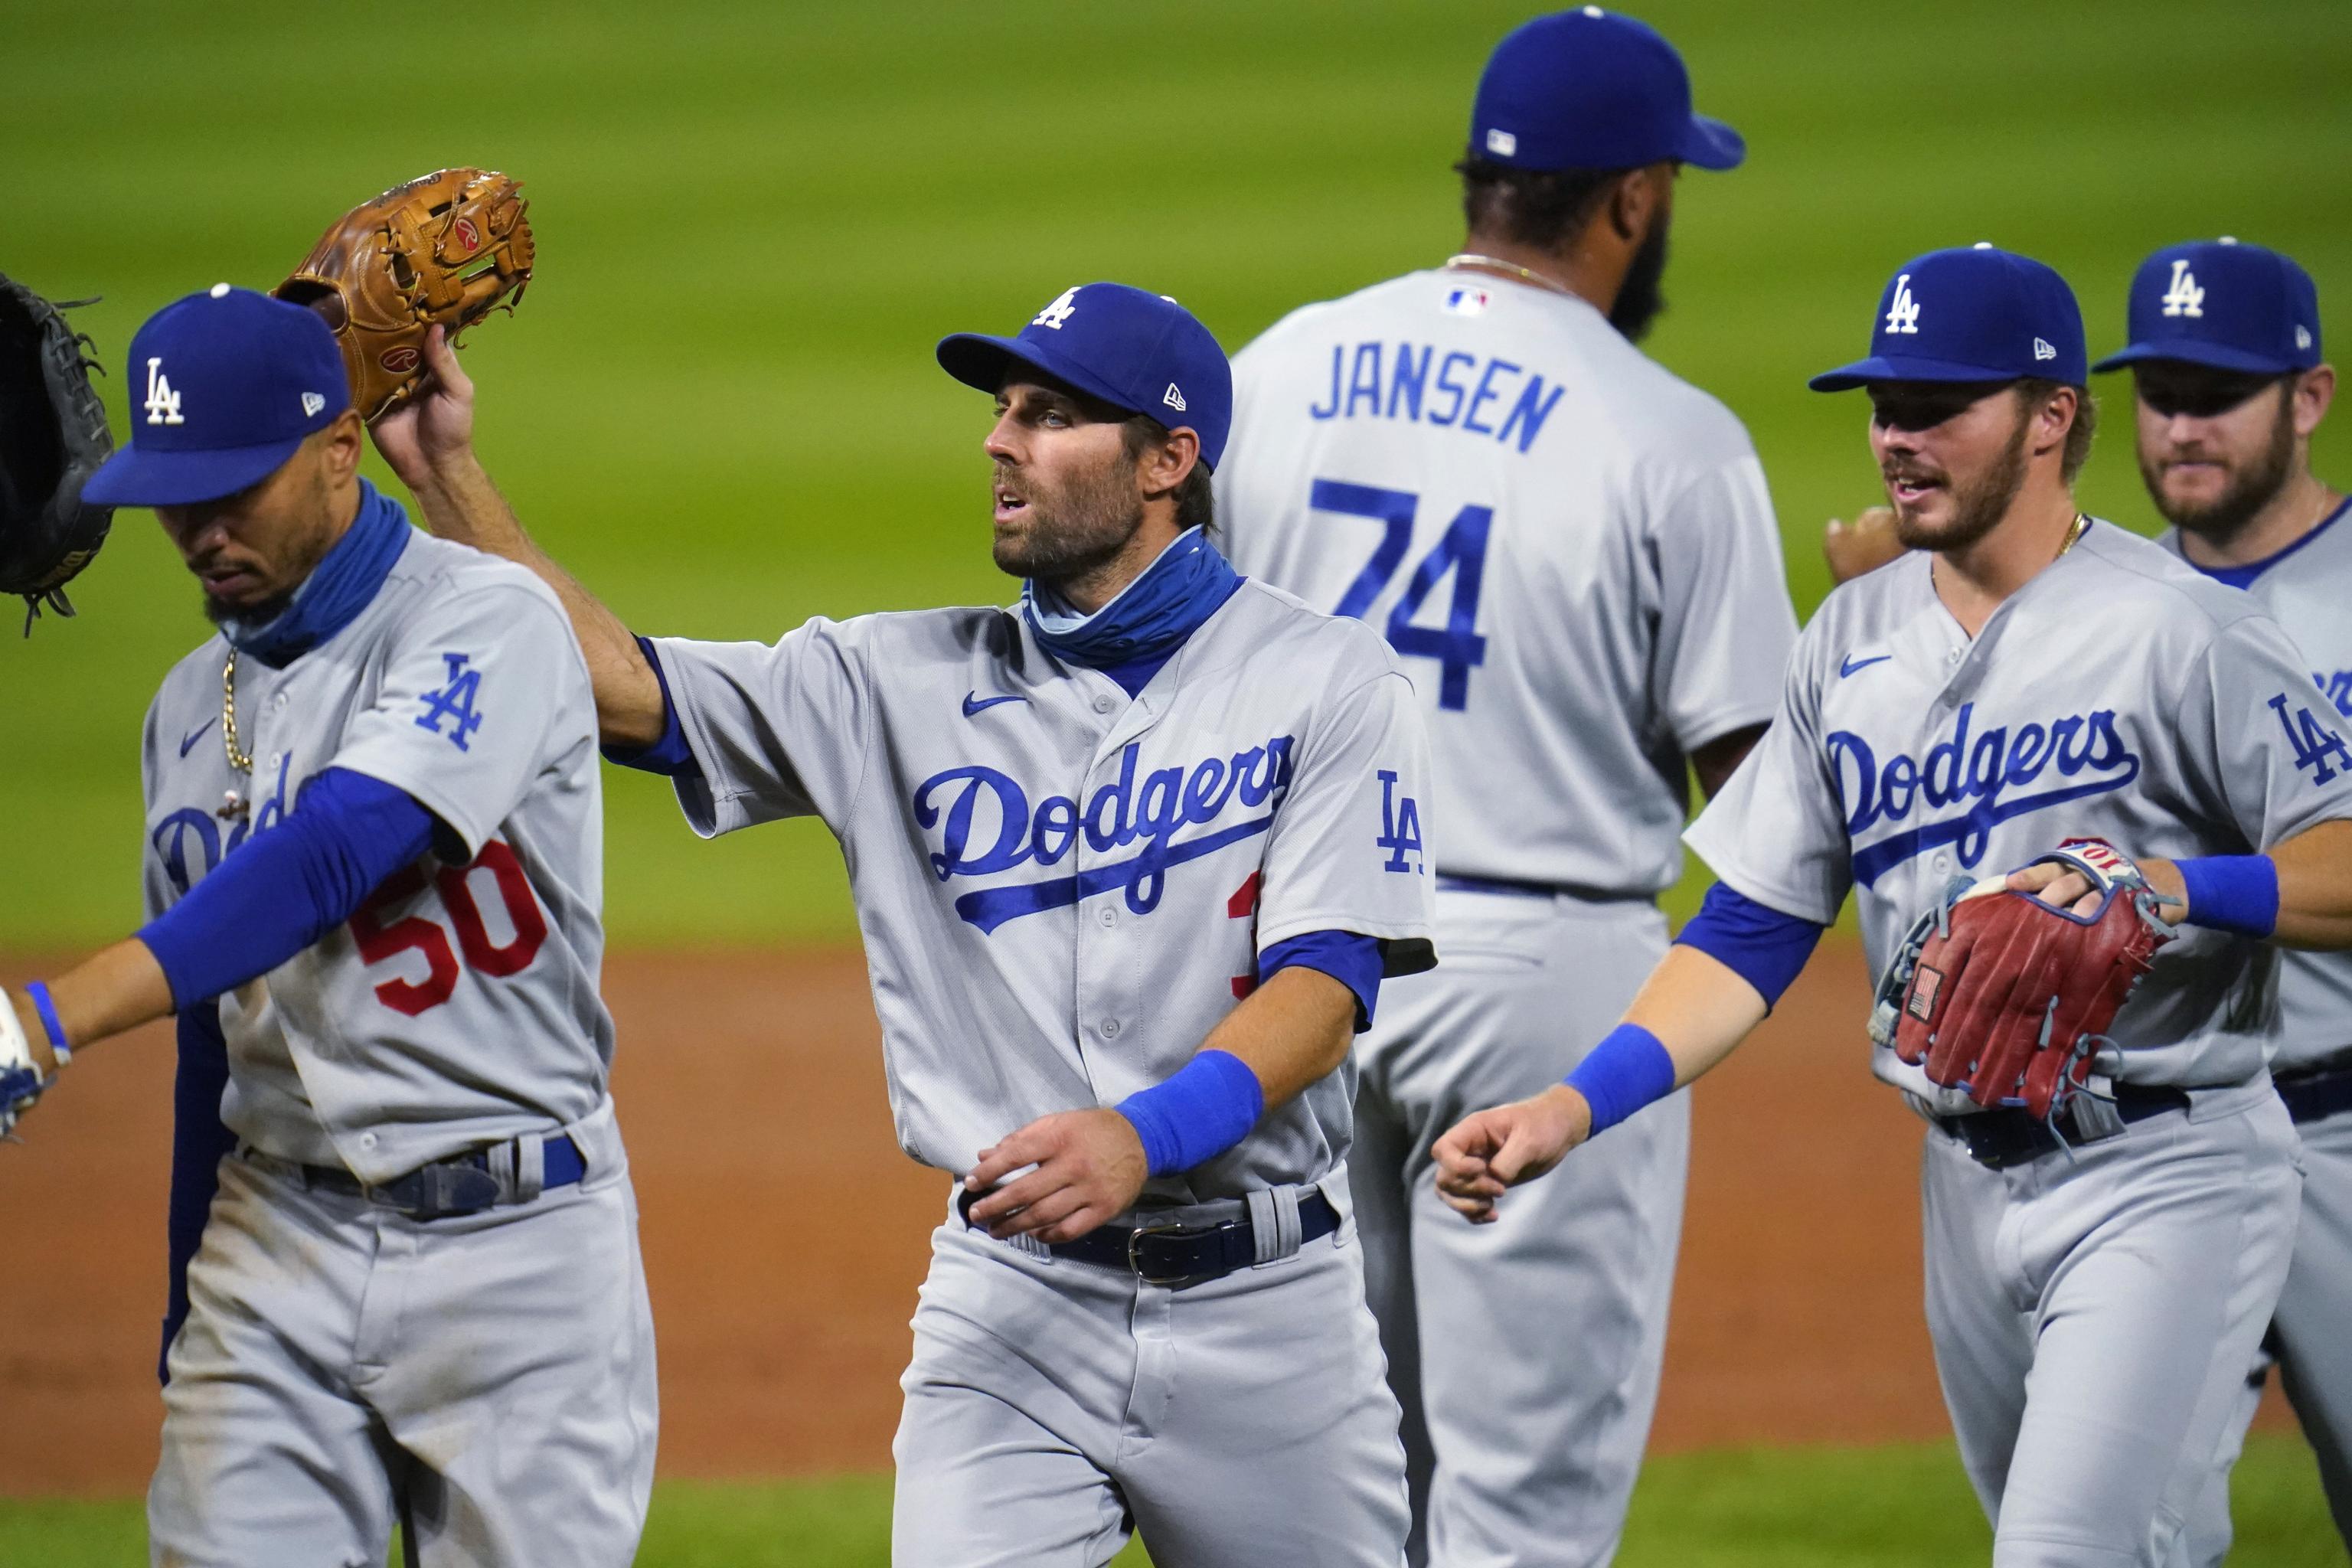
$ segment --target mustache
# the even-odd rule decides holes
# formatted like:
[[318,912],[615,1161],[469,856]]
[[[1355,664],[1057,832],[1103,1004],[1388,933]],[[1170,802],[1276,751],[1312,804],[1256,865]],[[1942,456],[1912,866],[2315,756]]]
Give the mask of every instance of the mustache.
[[1940,468],[1912,463],[1884,463],[1881,467],[1882,477],[1887,483],[1903,482],[1940,484],[1948,482],[1948,476]]

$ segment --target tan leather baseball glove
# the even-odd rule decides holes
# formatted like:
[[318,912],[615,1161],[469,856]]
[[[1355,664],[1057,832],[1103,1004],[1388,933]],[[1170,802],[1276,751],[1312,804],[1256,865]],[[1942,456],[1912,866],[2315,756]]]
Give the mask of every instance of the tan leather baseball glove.
[[535,247],[519,183],[498,172],[461,168],[439,171],[385,192],[332,223],[306,259],[273,291],[276,297],[311,307],[332,327],[342,353],[354,405],[370,424],[415,393],[425,377],[423,346],[429,328],[438,322],[454,336],[498,308],[513,310],[531,276]]

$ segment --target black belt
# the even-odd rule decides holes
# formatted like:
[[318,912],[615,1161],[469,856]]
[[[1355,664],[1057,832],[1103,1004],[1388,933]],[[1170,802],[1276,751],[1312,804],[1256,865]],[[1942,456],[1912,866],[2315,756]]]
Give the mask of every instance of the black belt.
[[1578,886],[1514,879],[1461,875],[1441,872],[1435,880],[1436,890],[1469,892],[1549,900],[1563,896],[1583,902],[1599,903],[1636,902],[1654,905],[1654,898],[1647,893],[1607,890]]
[[[368,1185],[344,1168],[301,1164],[299,1168],[309,1187],[367,1200],[423,1221],[479,1213],[494,1205],[500,1195],[500,1182],[490,1171],[487,1151],[427,1164],[383,1184]],[[585,1158],[568,1134],[544,1141],[542,1192],[579,1182],[585,1173]]]
[[[1253,1223],[1245,1213],[1237,1219],[1199,1226],[1106,1225],[1072,1242],[1049,1245],[1053,1256],[1130,1272],[1144,1283],[1164,1287],[1194,1284],[1217,1279],[1259,1261]],[[1339,1215],[1319,1188],[1302,1196],[1298,1204],[1301,1245],[1331,1234],[1339,1227]],[[964,1192],[958,1194],[958,1211],[970,1226],[970,1206],[984,1194]]]
[[2285,1074],[2275,1079],[2275,1088],[2294,1122],[2300,1124],[2324,1120],[2352,1110],[2352,1065],[2339,1065]]
[[[1971,1114],[1935,1117],[1934,1123],[1938,1130],[1966,1145],[1969,1155],[1990,1169],[2000,1170],[2027,1163],[2066,1147],[2098,1141],[2074,1122],[2072,1103],[2057,1114],[2070,1123],[2066,1136],[2021,1108],[2005,1107]],[[2127,1124],[2168,1111],[2188,1110],[2192,1102],[2187,1091],[2177,1088],[2116,1084],[2111,1103],[2119,1120]]]

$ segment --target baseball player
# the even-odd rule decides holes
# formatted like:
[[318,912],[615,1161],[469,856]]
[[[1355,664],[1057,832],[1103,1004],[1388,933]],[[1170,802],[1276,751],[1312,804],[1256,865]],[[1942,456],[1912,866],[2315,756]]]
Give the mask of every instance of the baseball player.
[[[2307,273],[2287,256],[2226,238],[2160,248],[2138,268],[2128,299],[2129,345],[2093,367],[2133,370],[2139,468],[2153,502],[2173,527],[2160,542],[2206,576],[2245,591],[2289,633],[2326,703],[2352,718],[2352,541],[2346,495],[2311,472],[2308,444],[2332,402],[2336,377],[2323,360],[2315,289]],[[2293,1258],[2266,1342],[2311,1445],[2339,1531],[2352,1544],[2352,1348],[2343,1330],[2352,1316],[2352,959],[2337,953],[2285,952],[2278,963],[2273,1077],[2302,1141],[2305,1180]],[[2195,1520],[2195,1562],[2219,1563],[2230,1543],[2225,1472]],[[2264,1375],[2259,1371],[2245,1387],[2239,1432],[2252,1415]]]
[[150,506],[197,578],[217,634],[170,671],[148,714],[143,742],[148,925],[56,980],[0,1000],[1,1123],[80,1049],[173,1012],[190,1060],[226,1058],[226,1094],[182,1104],[188,1137],[223,1121],[234,1135],[186,1280],[188,1315],[170,1342],[161,1458],[148,1500],[152,1561],[161,1565],[381,1564],[397,1515],[415,1562],[450,1566],[551,1561],[621,1565],[633,1560],[650,1489],[656,1420],[653,1337],[625,1160],[606,1085],[614,1030],[598,997],[601,801],[593,698],[585,666],[555,597],[526,571],[418,534],[357,472],[364,441],[332,335],[310,311],[224,284],[166,307],[134,338],[133,438],[88,484],[97,504]]
[[1216,479],[1238,566],[1325,609],[1370,621],[1403,658],[1431,731],[1443,830],[1433,841],[1444,968],[1390,986],[1378,1025],[1359,1042],[1358,1134],[1349,1160],[1368,1279],[1404,1418],[1417,1564],[1593,1564],[1614,1553],[1654,1406],[1685,1189],[1689,1110],[1679,1095],[1480,1231],[1459,1225],[1432,1185],[1431,1144],[1462,1115],[1552,1083],[1620,1014],[1667,942],[1655,897],[1677,877],[1689,767],[1712,795],[1771,718],[1796,631],[1766,480],[1746,432],[1725,406],[1660,368],[1634,347],[1655,312],[1678,166],[1733,167],[1744,153],[1736,132],[1692,113],[1688,77],[1673,46],[1637,20],[1589,8],[1537,18],[1501,40],[1481,78],[1462,174],[1469,237],[1447,263],[1293,312],[1236,358],[1236,437]]
[[[2064,281],[2040,263],[1982,246],[1907,261],[1883,293],[1871,356],[1813,379],[1816,389],[1868,388],[1872,445],[1911,554],[1834,592],[1801,636],[1781,707],[1764,740],[1686,837],[1723,879],[1614,1029],[1560,1087],[1464,1121],[1439,1142],[1440,1187],[1472,1219],[1488,1219],[1506,1186],[1549,1171],[1570,1149],[1719,1061],[1764,1016],[1852,889],[1874,963],[1917,954],[1874,1026],[1874,1068],[1930,1121],[1923,1168],[1927,1319],[1963,1460],[1994,1527],[1997,1564],[2186,1563],[2183,1524],[2208,1482],[2288,1265],[2299,1185],[2294,1130],[2265,1071],[2270,1033],[2260,1003],[2271,947],[2352,947],[2352,741],[2284,634],[2254,603],[2074,505],[2071,488],[2091,435],[2081,319]],[[1965,1045],[1987,1019],[2067,1090],[2007,1078]],[[2053,958],[2059,984],[2012,954],[2090,953],[2093,939],[2154,958],[2079,969]],[[2017,940],[1955,961],[1939,943],[1997,921]],[[2039,999],[2074,1018],[2084,984],[2097,989],[2081,1037]]]
[[904,1565],[1103,1563],[1139,1528],[1160,1564],[1399,1564],[1407,1521],[1397,1420],[1347,1214],[1352,1037],[1375,1016],[1381,979],[1433,963],[1424,836],[1426,745],[1409,683],[1377,636],[1237,575],[1208,537],[1232,401],[1227,360],[1207,330],[1172,300],[1110,282],[1066,289],[1013,338],[955,334],[937,353],[955,378],[993,395],[993,558],[1026,585],[1019,605],[813,620],[772,646],[636,638],[526,539],[470,452],[470,388],[440,344],[415,448],[387,451],[436,529],[528,563],[561,587],[588,649],[606,742],[621,759],[670,773],[690,826],[708,837],[791,816],[817,815],[842,841],[869,961],[897,1131],[912,1157],[958,1176],[922,1290],[898,1435],[894,1559]]

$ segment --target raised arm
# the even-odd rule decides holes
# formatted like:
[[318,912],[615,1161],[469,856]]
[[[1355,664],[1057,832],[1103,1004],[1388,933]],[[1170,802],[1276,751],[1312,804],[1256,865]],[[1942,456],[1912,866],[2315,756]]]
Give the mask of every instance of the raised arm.
[[659,680],[626,625],[529,536],[473,450],[474,388],[438,326],[428,336],[426,353],[433,374],[420,395],[381,418],[371,430],[379,452],[414,495],[432,531],[445,539],[517,562],[553,587],[572,622],[591,674],[602,739],[608,745],[646,748],[662,740],[667,717]]

